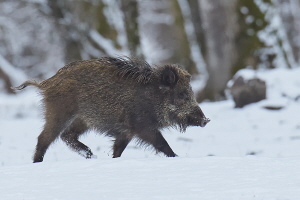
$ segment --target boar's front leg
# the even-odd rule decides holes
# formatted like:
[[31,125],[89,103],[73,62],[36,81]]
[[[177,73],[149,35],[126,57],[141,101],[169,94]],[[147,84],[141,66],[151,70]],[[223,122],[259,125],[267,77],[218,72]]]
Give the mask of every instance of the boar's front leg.
[[149,131],[143,132],[137,136],[143,141],[141,142],[145,142],[153,146],[157,152],[161,152],[165,154],[168,157],[175,157],[177,156],[170,147],[169,145],[159,130],[155,130],[153,131]]
[[113,149],[113,158],[115,158],[120,157],[126,147],[131,140],[132,138],[130,136],[121,134],[117,136],[114,142]]

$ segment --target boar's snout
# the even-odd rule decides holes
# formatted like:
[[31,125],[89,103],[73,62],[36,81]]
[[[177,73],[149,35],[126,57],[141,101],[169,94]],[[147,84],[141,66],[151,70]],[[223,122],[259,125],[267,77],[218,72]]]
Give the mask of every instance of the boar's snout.
[[205,127],[207,123],[211,122],[210,121],[210,119],[205,117],[205,116],[201,109],[199,108],[201,107],[198,107],[194,109],[192,113],[188,116],[188,125],[192,126],[196,126]]
[[200,127],[205,127],[208,122],[210,122],[210,119],[205,117],[203,118],[201,118],[200,123]]

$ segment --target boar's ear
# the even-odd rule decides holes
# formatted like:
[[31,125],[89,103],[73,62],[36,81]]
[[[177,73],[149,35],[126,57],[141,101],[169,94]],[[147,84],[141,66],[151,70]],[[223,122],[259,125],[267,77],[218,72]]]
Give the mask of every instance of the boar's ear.
[[164,66],[166,67],[162,70],[161,81],[163,85],[173,88],[176,85],[178,81],[178,75],[176,69],[173,68],[175,67],[168,66]]

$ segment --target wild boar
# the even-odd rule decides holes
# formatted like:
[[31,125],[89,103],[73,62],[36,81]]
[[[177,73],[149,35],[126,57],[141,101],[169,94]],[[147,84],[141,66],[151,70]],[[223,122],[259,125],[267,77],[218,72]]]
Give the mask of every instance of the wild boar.
[[73,62],[63,67],[52,77],[39,83],[32,81],[27,81],[14,89],[21,90],[30,85],[35,86],[41,90],[45,111],[45,127],[39,136],[33,160],[35,162],[42,162],[49,145],[59,137],[73,150],[86,158],[94,157],[91,149],[77,139],[88,130],[92,129],[111,137],[115,138],[113,146],[113,158],[120,157],[127,145],[134,137],[144,144],[152,145],[157,152],[161,152],[170,157],[176,156],[159,130],[168,127],[178,127],[183,133],[188,126],[199,126],[204,127],[210,120],[206,118],[196,101],[190,85],[190,74],[176,65],[151,66],[145,61],[123,57],[104,57],[98,59],[78,61]]

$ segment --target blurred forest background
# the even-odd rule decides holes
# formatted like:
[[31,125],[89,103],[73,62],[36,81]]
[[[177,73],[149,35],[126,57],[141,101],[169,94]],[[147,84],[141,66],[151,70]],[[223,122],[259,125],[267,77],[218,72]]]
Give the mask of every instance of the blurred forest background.
[[142,58],[152,64],[177,63],[186,68],[193,76],[192,85],[199,101],[206,99],[214,101],[225,98],[224,90],[227,83],[239,69],[247,68],[258,69],[293,68],[300,65],[300,0],[0,0],[0,93],[14,94],[10,86],[19,84],[28,79],[42,80],[50,77],[60,68],[71,61],[83,59],[90,59],[108,55],[113,56],[120,56],[124,55]]

